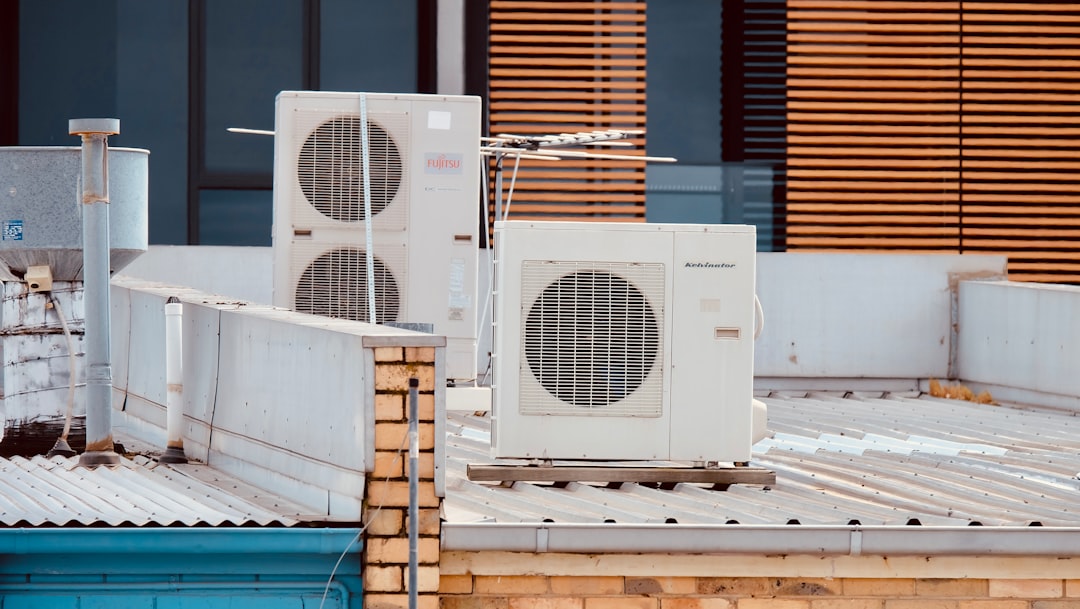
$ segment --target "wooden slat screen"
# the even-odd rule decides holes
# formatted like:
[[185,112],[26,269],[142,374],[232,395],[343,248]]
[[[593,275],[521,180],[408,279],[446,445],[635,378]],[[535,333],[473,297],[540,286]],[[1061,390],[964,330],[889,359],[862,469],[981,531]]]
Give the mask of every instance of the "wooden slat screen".
[[963,246],[966,251],[1008,253],[1010,278],[1039,281],[1080,282],[1080,65],[1080,3],[1043,2],[1023,3],[991,2],[964,2],[962,15],[963,47],[962,175],[963,187]]
[[[489,87],[491,134],[537,135],[610,129],[645,129],[645,2],[491,0],[490,5]],[[645,164],[640,162],[568,159],[556,162],[521,160],[509,213],[512,219],[563,219],[643,222],[645,218]],[[628,140],[634,147],[589,147],[576,150],[644,155],[644,136]],[[504,188],[509,189],[514,160],[504,160]]]
[[[722,113],[726,122],[732,111],[738,112],[737,103],[742,105],[742,133],[732,137],[726,131],[722,144],[726,152],[732,144],[741,148],[725,155],[724,161],[744,162],[742,193],[742,221],[757,225],[759,251],[772,251],[783,248],[785,242],[786,158],[786,74],[787,70],[786,43],[787,8],[785,0],[745,0],[737,3],[724,0],[725,23],[728,19],[727,8],[733,6],[743,5],[741,57],[730,61],[740,61],[743,77],[738,97],[723,92]],[[726,82],[732,75],[723,73],[722,78]],[[730,59],[724,57],[725,66]]]
[[838,0],[789,0],[788,145],[788,248],[979,252],[1008,254],[1010,278],[1019,280],[1080,282],[1080,115],[1080,3],[1041,3]]
[[819,1],[788,0],[788,249],[883,249],[907,251],[954,251],[959,248],[959,2]]

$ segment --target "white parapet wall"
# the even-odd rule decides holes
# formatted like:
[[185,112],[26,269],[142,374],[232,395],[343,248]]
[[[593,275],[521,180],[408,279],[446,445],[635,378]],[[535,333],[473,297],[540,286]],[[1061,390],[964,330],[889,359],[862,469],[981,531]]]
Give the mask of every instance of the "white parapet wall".
[[959,295],[960,327],[959,378],[989,389],[997,400],[1035,403],[1080,410],[1080,287],[1076,286],[999,281],[995,282],[961,282]]
[[[822,253],[759,253],[757,257],[757,290],[766,318],[764,331],[755,344],[755,373],[761,386],[800,386],[811,380],[830,379],[855,387],[848,379],[866,379],[867,386],[889,386],[885,379],[902,379],[909,385],[917,379],[955,377],[958,351],[956,336],[958,282],[966,278],[999,279],[1006,277],[1006,257],[985,255]],[[154,246],[122,272],[128,276],[186,286],[226,298],[264,304],[272,302],[272,248],[266,247],[180,246]],[[478,365],[482,384],[488,383],[488,354],[491,348],[490,252],[481,252],[478,299],[488,304],[479,308]],[[775,379],[794,379],[779,384]]]
[[272,247],[217,246],[191,246],[151,245],[148,251],[133,261],[120,272],[125,276],[187,287],[207,293],[254,303],[271,304],[273,294]]
[[772,378],[819,379],[903,379],[948,378],[956,373],[956,290],[960,280],[1004,278],[1006,259],[1002,256],[817,253],[759,253],[757,259],[757,291],[765,316],[765,326],[755,345],[755,373],[761,386]]
[[365,475],[374,465],[375,347],[435,347],[436,376],[435,401],[440,412],[445,403],[445,337],[345,320],[332,320],[127,277],[114,277],[111,290],[114,385],[114,429],[164,449],[166,414],[164,303],[172,295],[183,303],[183,365],[184,449],[187,455],[259,487],[279,494],[331,518],[360,519]]

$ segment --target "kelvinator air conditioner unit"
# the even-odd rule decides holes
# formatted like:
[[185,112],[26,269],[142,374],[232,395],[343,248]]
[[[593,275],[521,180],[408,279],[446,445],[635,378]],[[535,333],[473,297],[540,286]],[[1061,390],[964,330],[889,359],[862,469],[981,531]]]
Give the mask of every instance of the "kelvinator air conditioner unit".
[[754,226],[505,221],[495,223],[495,327],[493,373],[492,450],[493,457],[546,459],[716,461],[749,461],[751,457],[756,234]]
[[435,333],[447,336],[447,378],[467,381],[476,377],[478,229],[480,197],[480,98],[472,96],[294,91],[282,91],[276,99],[274,198],[274,305],[331,317],[371,321],[367,271],[362,110],[367,115],[368,175],[375,299],[375,322],[432,323]]

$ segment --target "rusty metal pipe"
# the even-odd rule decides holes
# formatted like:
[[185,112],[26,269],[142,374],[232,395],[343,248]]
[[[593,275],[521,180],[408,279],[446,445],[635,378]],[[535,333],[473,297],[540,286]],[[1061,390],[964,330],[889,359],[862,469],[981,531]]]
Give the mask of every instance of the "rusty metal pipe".
[[119,119],[73,119],[69,121],[69,134],[81,136],[81,195],[83,230],[83,271],[85,311],[86,403],[86,450],[80,457],[80,465],[90,467],[120,463],[119,456],[115,451],[111,430],[112,371],[111,366],[110,312],[110,265],[107,136],[119,133]]

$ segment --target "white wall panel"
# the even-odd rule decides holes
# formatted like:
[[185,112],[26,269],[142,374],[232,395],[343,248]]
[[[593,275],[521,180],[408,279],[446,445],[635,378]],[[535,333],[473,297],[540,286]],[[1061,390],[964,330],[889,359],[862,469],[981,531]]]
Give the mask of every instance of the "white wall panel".
[[958,278],[1004,276],[1005,258],[989,256],[798,253],[758,253],[757,291],[765,314],[765,327],[755,345],[755,373],[756,377],[925,378],[946,378],[949,373],[952,333],[952,287]]
[[1080,286],[1003,282],[961,282],[960,287],[959,367],[961,378],[971,381],[1080,398]]

